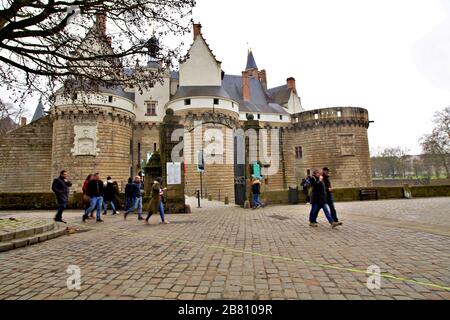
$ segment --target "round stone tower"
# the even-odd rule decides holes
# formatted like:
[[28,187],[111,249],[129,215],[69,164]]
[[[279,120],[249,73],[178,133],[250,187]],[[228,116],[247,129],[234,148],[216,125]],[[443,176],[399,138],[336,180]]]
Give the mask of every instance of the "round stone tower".
[[61,170],[68,170],[73,185],[72,192],[80,192],[84,180],[88,174],[99,172],[102,180],[106,180],[106,176],[111,176],[119,185],[122,191],[130,175],[133,125],[135,117],[135,105],[133,97],[128,93],[118,88],[112,89],[101,88],[98,93],[85,93],[81,92],[75,93],[70,97],[65,96],[61,91],[55,94],[55,102],[51,112],[53,118],[52,175],[57,176]]
[[372,186],[370,157],[369,150],[367,130],[369,126],[369,118],[367,109],[352,107],[333,107],[306,111],[293,115],[294,126],[285,133],[288,150],[292,150],[288,160],[288,169],[295,173],[295,177],[297,181],[309,174],[315,169],[321,169],[326,166],[330,168],[332,177],[332,186],[336,188],[355,187],[365,187]]

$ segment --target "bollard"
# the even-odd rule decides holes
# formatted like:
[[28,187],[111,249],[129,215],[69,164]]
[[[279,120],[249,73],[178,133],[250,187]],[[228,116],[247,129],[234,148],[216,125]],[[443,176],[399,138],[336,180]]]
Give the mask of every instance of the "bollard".
[[197,190],[197,195],[198,203],[198,207],[196,208],[201,208],[200,201],[200,190]]

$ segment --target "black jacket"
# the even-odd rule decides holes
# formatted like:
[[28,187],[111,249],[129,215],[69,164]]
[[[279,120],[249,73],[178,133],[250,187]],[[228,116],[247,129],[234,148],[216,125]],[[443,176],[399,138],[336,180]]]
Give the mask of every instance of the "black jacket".
[[128,196],[132,198],[138,198],[142,196],[141,193],[141,184],[133,183],[130,186],[129,194]]
[[114,200],[114,196],[116,192],[116,191],[112,182],[107,182],[106,186],[104,190],[104,200],[107,201],[112,201]]
[[91,197],[99,197],[104,195],[104,185],[102,181],[100,180],[91,180],[88,185],[87,190],[87,194]]
[[131,196],[131,191],[133,187],[133,183],[127,183],[125,189],[125,196],[127,197],[131,197],[132,195]]
[[330,192],[331,184],[330,179],[328,175],[323,175],[323,182],[324,182],[327,194],[333,193],[332,192],[331,190]]
[[52,185],[52,190],[55,194],[57,199],[58,204],[67,203],[69,194],[69,189],[72,185],[73,184],[69,181],[66,182],[62,176],[59,177],[54,179]]
[[311,204],[322,204],[326,203],[327,199],[326,193],[325,186],[324,182],[319,181],[316,177],[312,177],[310,180],[312,188],[311,199]]

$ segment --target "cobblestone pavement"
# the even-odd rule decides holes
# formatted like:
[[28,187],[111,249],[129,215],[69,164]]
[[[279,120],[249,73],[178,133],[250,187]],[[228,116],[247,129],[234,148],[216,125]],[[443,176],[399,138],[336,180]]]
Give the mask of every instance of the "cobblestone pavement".
[[[63,214],[69,225],[89,231],[61,237],[53,240],[0,254],[0,299],[419,299],[450,299],[450,198],[422,199],[337,203],[338,215],[345,225],[331,230],[321,212],[318,229],[309,227],[307,217],[309,207],[305,205],[283,206],[269,206],[263,209],[247,210],[214,202],[203,201],[201,210],[196,208],[195,199],[190,199],[194,214],[184,215],[168,215],[171,224],[159,225],[159,216],[153,216],[149,226],[140,223],[134,214],[124,221],[122,215],[104,217],[105,223],[89,221],[82,225],[80,211],[68,211]],[[368,290],[366,284],[369,275],[364,273],[370,265],[380,266],[382,274],[380,289]],[[81,290],[69,290],[66,285],[69,275],[66,271],[70,264],[81,268]],[[11,216],[53,218],[54,211],[28,211],[24,212],[0,212],[0,219]]]

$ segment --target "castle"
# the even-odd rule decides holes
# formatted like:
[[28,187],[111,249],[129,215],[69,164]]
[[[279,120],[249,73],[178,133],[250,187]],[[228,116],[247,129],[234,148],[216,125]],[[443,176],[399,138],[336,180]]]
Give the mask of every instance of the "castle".
[[[333,175],[333,187],[371,187],[371,170],[367,132],[369,121],[367,109],[353,107],[334,107],[304,111],[294,77],[289,77],[284,85],[273,88],[267,88],[267,72],[258,68],[252,51],[248,52],[247,63],[244,71],[237,75],[225,74],[202,34],[200,24],[194,24],[192,44],[185,59],[180,61],[179,70],[165,73],[162,81],[141,92],[135,88],[102,88],[96,93],[80,93],[69,99],[57,91],[48,115],[43,114],[41,103],[31,123],[10,131],[0,138],[0,192],[48,192],[53,178],[63,169],[69,172],[74,191],[80,192],[83,180],[90,173],[99,172],[103,178],[110,174],[123,187],[129,177],[141,172],[148,154],[160,149],[160,128],[168,109],[173,110],[184,130],[184,180],[186,194],[191,194],[201,188],[195,153],[206,148],[208,143],[220,143],[224,148],[213,151],[213,158],[220,161],[206,162],[202,178],[202,189],[215,199],[226,196],[233,202],[241,204],[242,196],[238,194],[239,179],[249,179],[245,168],[236,163],[237,143],[234,133],[241,129],[255,128],[259,134],[255,143],[247,144],[247,151],[258,151],[264,145],[278,155],[276,170],[270,170],[271,162],[258,160],[262,168],[266,191],[287,190],[289,186],[298,186],[300,181],[314,169],[329,166]],[[108,43],[104,20],[98,20],[92,30],[99,40]],[[159,62],[149,58],[146,68],[151,71],[160,68]],[[84,108],[82,102],[87,100],[92,108]],[[215,138],[207,134],[212,131],[217,133]],[[127,68],[126,73],[133,74],[133,70]]]

